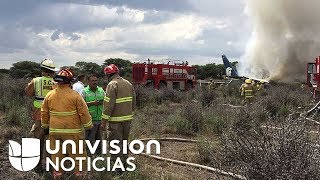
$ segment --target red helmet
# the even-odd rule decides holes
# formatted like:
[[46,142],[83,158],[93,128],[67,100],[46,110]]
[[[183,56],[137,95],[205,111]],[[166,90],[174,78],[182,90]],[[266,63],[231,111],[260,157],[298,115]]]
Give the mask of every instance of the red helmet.
[[54,81],[64,83],[69,83],[74,80],[74,76],[70,69],[68,68],[64,69],[63,69],[60,71],[59,72],[54,78]]
[[112,64],[109,65],[104,68],[104,73],[109,75],[110,74],[118,73],[119,71],[118,67],[116,65]]

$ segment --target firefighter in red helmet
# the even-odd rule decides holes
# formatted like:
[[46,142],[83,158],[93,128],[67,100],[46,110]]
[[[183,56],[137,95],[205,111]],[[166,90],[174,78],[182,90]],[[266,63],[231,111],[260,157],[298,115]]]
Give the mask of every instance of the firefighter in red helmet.
[[[101,129],[106,130],[107,125],[107,138],[109,142],[113,140],[119,140],[121,146],[123,140],[128,140],[130,129],[131,122],[133,118],[133,111],[135,103],[135,94],[133,86],[130,82],[123,78],[119,74],[119,69],[115,64],[110,64],[104,68],[104,72],[108,79],[109,83],[106,89],[106,96],[104,99],[104,110],[102,116]],[[127,156],[122,154],[117,155],[112,155],[111,159],[114,163],[119,156],[122,162],[126,162]]]

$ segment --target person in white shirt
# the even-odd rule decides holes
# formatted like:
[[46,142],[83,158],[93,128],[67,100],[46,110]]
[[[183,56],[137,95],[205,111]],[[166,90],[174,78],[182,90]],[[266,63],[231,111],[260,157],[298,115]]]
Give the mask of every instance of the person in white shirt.
[[86,75],[83,74],[79,75],[78,75],[77,79],[79,80],[74,84],[72,86],[73,90],[77,91],[80,95],[81,95],[83,88],[84,90],[85,85],[84,82],[85,84]]

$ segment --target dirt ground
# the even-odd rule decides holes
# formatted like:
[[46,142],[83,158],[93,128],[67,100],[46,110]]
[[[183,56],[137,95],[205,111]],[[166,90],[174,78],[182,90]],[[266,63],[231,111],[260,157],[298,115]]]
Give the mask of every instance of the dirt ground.
[[[146,175],[158,179],[168,178],[171,179],[204,179],[202,180],[209,179],[233,179],[221,175],[196,168],[180,165],[174,164],[169,162],[165,162],[146,157],[140,155],[137,159],[137,163],[139,166],[141,172]],[[184,161],[194,163],[201,164],[198,152],[197,151],[197,147],[195,143],[177,142],[167,142],[163,141],[161,144],[161,154],[157,156],[159,156],[176,160]]]
[[14,169],[11,165],[9,161],[8,154],[8,146],[4,146],[6,147],[0,147],[0,179],[11,180],[30,179],[40,179],[41,177],[36,173],[32,171],[28,172],[23,172],[23,173],[19,171]]
[[4,112],[0,111],[0,120],[3,120],[5,116]]

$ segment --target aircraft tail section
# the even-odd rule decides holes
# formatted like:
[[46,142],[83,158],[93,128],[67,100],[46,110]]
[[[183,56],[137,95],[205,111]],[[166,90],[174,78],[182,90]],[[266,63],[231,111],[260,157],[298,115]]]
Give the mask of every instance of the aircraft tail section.
[[231,63],[225,55],[223,53],[222,57],[223,63],[226,69],[226,74],[228,77],[232,77],[236,78],[241,77],[238,74],[238,73],[235,67],[233,67]]

